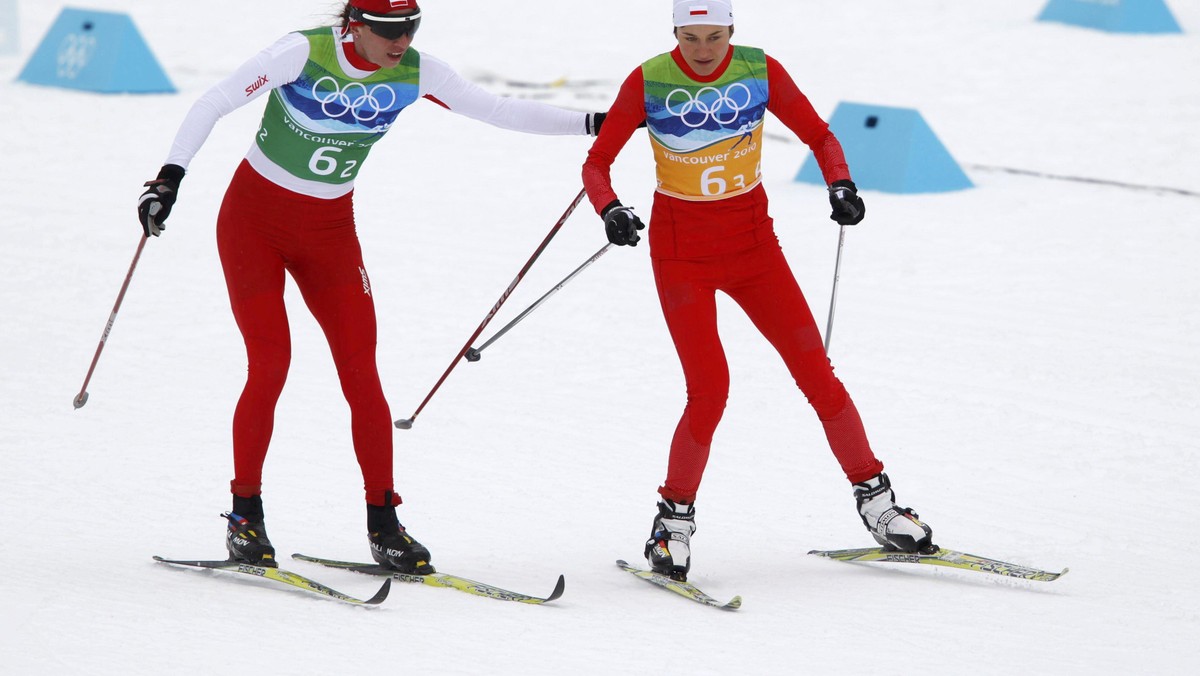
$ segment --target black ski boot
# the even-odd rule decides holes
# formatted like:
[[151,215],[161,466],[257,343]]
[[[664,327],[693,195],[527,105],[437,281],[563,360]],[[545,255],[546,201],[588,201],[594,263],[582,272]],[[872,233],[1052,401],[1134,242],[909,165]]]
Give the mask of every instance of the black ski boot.
[[412,538],[398,521],[394,506],[379,507],[367,504],[369,540],[373,559],[382,567],[404,573],[423,575],[435,572],[434,567],[428,563],[431,557],[427,548]]
[[222,515],[228,522],[226,545],[231,560],[258,566],[276,568],[277,564],[274,550],[265,530],[261,496],[246,498],[233,495],[233,510]]

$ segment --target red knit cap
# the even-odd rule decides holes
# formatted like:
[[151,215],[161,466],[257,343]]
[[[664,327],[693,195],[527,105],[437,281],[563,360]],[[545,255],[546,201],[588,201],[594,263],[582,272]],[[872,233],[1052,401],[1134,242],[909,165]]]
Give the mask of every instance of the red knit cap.
[[409,11],[414,11],[419,10],[418,4],[416,0],[350,0],[349,4],[351,6],[373,14],[387,14],[392,12]]

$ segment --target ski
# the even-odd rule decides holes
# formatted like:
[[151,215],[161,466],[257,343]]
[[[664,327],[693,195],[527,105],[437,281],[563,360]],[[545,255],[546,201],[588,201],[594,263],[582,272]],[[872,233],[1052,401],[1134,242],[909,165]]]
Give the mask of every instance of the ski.
[[976,571],[1009,577],[1040,581],[1054,581],[1069,571],[1066,567],[1060,572],[1052,572],[942,548],[928,554],[893,551],[880,548],[861,548],[838,550],[811,550],[809,554],[841,561],[852,562],[916,563]]
[[617,560],[616,564],[624,570],[653,584],[676,593],[698,603],[726,610],[735,610],[741,607],[742,600],[740,596],[735,596],[725,604],[711,597],[689,582],[674,580],[668,576],[635,567],[622,560]]
[[356,605],[373,606],[382,603],[390,591],[391,579],[386,580],[377,593],[369,599],[363,600],[344,594],[304,576],[279,568],[257,566],[229,560],[176,560],[155,556],[154,560],[162,563],[195,568],[233,572],[274,581],[297,589]]
[[435,587],[452,588],[474,595],[500,600],[532,604],[546,604],[561,597],[565,588],[565,577],[560,575],[555,587],[549,596],[539,597],[511,591],[488,584],[449,574],[437,572],[424,575],[404,573],[384,568],[381,565],[341,561],[309,556],[297,553],[292,554],[292,558],[328,567],[377,576],[386,576],[393,580],[410,583],[420,583]]

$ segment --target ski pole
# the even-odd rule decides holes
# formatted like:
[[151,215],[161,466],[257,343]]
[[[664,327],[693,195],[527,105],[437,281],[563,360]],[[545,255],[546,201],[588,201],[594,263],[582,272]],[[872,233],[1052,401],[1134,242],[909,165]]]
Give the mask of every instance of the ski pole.
[[577,268],[501,329],[478,348],[473,347],[466,351],[465,356],[468,362],[477,362],[481,357],[481,352],[497,340],[564,286],[584,269],[601,257],[611,248],[612,244],[608,243]]
[[827,354],[830,347],[837,293],[838,284],[840,277],[840,270],[846,226],[841,225],[839,234],[835,267],[832,288],[832,292],[830,304],[824,348]]
[[85,405],[88,399],[87,388],[107,339],[112,328],[118,311],[121,305],[139,259],[147,240],[148,236],[143,235],[140,239],[137,249],[104,329],[80,391],[73,400],[74,409],[78,409]]
[[586,194],[585,189],[581,189],[563,214],[502,294],[499,299],[453,359],[450,364],[410,418],[393,421],[396,428],[409,430],[416,418],[468,350],[510,295],[521,280],[563,225]]

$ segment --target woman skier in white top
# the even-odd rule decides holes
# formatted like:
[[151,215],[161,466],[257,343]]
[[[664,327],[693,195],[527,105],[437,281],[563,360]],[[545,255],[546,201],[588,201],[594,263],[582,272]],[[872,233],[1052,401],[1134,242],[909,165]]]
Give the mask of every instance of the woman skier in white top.
[[353,445],[364,479],[369,543],[377,563],[406,573],[433,573],[428,549],[407,534],[394,512],[401,500],[394,490],[392,420],[376,367],[376,315],[355,226],[352,203],[354,179],[372,147],[394,125],[402,109],[424,97],[455,112],[504,128],[537,134],[596,134],[605,114],[573,112],[534,102],[497,97],[464,80],[443,61],[410,48],[423,16],[416,0],[350,0],[343,9],[340,25],[288,33],[201,97],[189,111],[161,170],[138,202],[139,219],[147,237],[161,234],[189,162],[199,150],[219,118],[264,95],[269,99],[256,138],[229,185],[217,219],[217,242],[233,313],[245,342],[249,364],[247,381],[233,418],[234,477],[231,483],[233,507],[228,515],[227,546],[231,559],[275,567],[275,552],[265,532],[261,490],[263,464],[272,433],[274,410],[290,364],[290,338],[283,297],[285,273],[290,274],[327,337],[351,414]]

